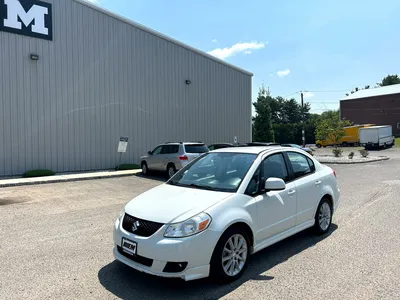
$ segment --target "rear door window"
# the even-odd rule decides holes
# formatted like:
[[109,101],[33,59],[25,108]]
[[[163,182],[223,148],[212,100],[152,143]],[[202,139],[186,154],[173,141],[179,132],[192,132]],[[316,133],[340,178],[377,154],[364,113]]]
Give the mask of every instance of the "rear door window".
[[171,145],[171,152],[169,153],[174,154],[175,154],[179,152],[179,145]]
[[[315,167],[312,161],[307,157],[306,156],[296,152],[287,152],[287,155],[292,167],[295,177],[296,178],[302,177],[312,173],[315,171]],[[312,165],[309,164],[311,163]]]
[[171,146],[169,145],[163,145],[162,147],[161,154],[168,154],[172,152],[170,152],[171,150]]
[[179,149],[179,146],[177,145],[163,145],[162,147],[161,154],[171,154],[178,153]]
[[207,146],[203,144],[191,144],[189,145],[185,145],[185,152],[188,153],[205,153],[209,152],[209,150]]

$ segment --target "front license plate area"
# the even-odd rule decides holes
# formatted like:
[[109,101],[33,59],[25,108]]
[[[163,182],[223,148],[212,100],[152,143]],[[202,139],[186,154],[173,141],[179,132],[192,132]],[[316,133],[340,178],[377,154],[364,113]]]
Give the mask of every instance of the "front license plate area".
[[126,253],[132,255],[136,255],[137,253],[137,243],[124,238],[122,238],[122,250]]

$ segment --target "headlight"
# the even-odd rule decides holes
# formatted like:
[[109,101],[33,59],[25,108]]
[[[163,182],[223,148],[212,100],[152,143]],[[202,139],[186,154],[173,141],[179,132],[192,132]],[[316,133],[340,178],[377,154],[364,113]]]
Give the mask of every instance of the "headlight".
[[208,228],[210,224],[212,219],[207,213],[201,213],[181,223],[170,224],[167,228],[164,234],[164,237],[170,237],[177,238],[190,236],[201,232]]

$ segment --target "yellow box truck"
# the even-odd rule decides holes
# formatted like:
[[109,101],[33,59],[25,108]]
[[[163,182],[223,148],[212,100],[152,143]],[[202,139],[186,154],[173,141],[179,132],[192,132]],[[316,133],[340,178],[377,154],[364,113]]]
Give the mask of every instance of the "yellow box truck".
[[[338,144],[338,145],[345,146],[355,146],[359,145],[360,141],[359,136],[359,129],[372,126],[376,125],[374,124],[363,124],[361,125],[356,125],[345,127],[344,126],[345,135],[341,139]],[[316,145],[318,148],[335,145],[334,141],[328,140],[316,140]]]

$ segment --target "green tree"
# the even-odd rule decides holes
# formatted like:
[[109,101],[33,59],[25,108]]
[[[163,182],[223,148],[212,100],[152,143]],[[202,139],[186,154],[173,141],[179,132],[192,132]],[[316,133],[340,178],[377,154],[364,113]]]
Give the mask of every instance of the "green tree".
[[253,119],[253,140],[261,142],[269,142],[274,141],[274,133],[272,128],[271,115],[271,109],[269,103],[271,101],[271,97],[268,92],[264,87],[261,87],[258,94],[257,101],[253,103],[256,112],[256,116]]
[[395,75],[389,75],[383,78],[382,80],[378,85],[382,87],[383,86],[393,85],[396,84],[400,84],[400,78],[397,74]]
[[275,98],[269,97],[268,102],[270,106],[271,112],[271,122],[274,124],[279,124],[283,123],[284,115],[283,106],[284,108],[285,99],[279,96]]
[[285,101],[283,106],[284,118],[283,123],[299,123],[301,120],[301,106],[296,100],[292,98],[293,99],[287,100]]
[[349,121],[345,120],[340,120],[339,110],[330,110],[332,111],[327,111],[321,114],[320,120],[318,124],[316,130],[316,138],[320,140],[331,140],[335,145],[335,149],[337,149],[337,145],[339,145],[341,138],[345,136],[344,127],[352,125]]

